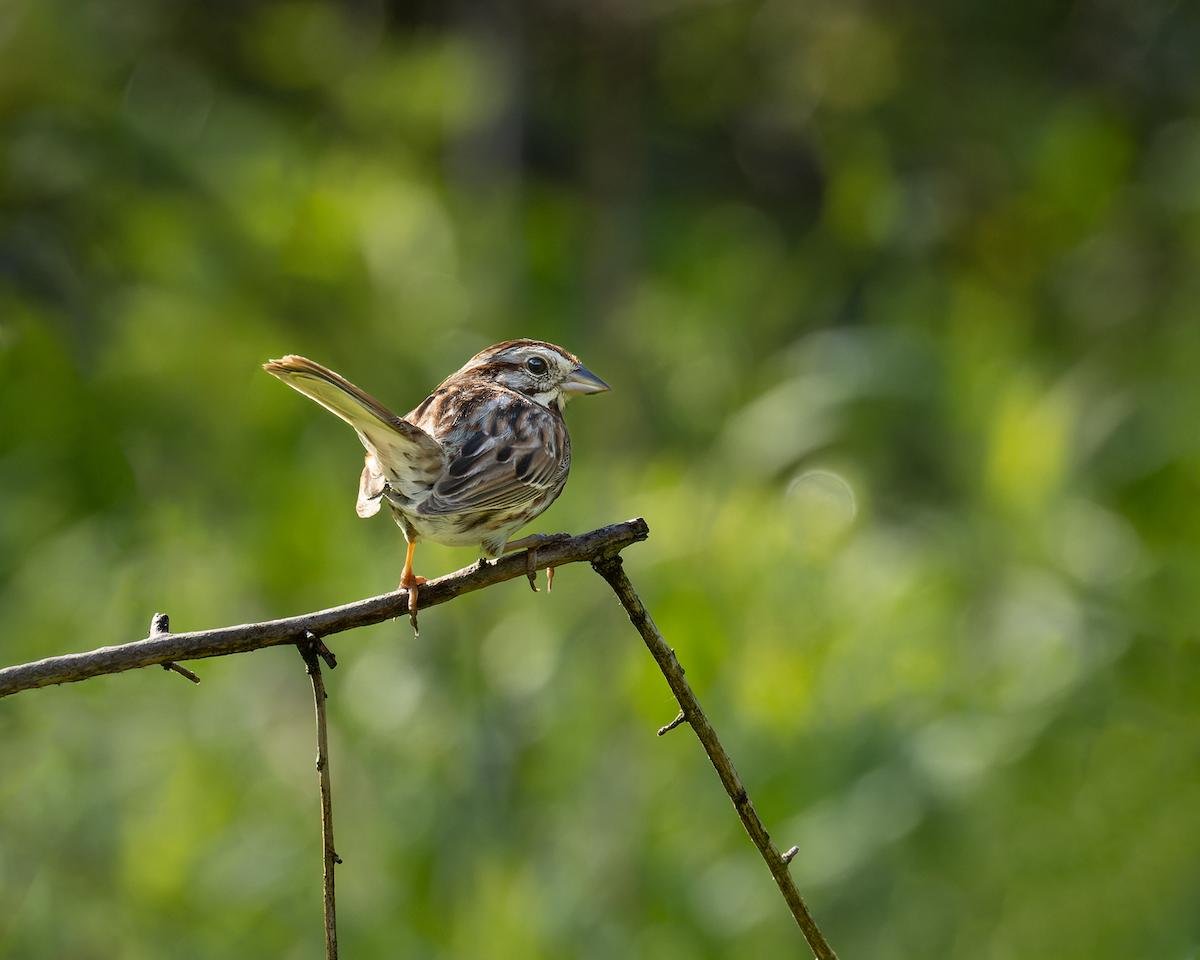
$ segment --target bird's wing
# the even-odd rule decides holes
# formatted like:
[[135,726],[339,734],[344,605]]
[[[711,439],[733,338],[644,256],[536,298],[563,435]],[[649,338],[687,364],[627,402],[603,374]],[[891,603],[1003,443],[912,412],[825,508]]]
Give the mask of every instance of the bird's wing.
[[420,505],[419,512],[426,515],[445,515],[479,511],[518,509],[562,485],[570,466],[570,446],[563,420],[543,406],[523,400],[515,400],[507,405],[486,408],[458,452],[452,456],[443,475],[435,485],[431,496]]
[[369,452],[365,455],[365,465],[360,477],[360,484],[358,497],[356,505],[356,511],[360,517],[365,518],[372,516],[379,511],[383,496],[387,489],[387,480],[374,454]]
[[420,499],[442,472],[445,456],[440,444],[420,428],[394,415],[376,400],[334,372],[306,358],[290,355],[263,365],[265,370],[323,406],[354,427],[368,453],[361,483],[358,511],[362,517],[377,512],[384,482],[406,498]]

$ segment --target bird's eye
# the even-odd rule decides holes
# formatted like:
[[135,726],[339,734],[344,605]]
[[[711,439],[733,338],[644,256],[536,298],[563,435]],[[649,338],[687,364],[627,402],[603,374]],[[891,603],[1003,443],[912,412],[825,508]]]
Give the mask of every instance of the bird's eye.
[[526,366],[529,371],[536,376],[542,376],[547,372],[548,368],[547,362],[543,358],[535,356],[526,361]]

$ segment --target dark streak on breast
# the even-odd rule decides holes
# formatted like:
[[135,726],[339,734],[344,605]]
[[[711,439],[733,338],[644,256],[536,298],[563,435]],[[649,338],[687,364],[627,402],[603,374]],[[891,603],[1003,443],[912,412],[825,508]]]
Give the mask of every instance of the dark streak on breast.
[[508,419],[509,425],[512,430],[515,437],[519,442],[525,439],[525,432],[521,429],[525,411],[525,407],[515,404],[510,409]]
[[489,524],[493,519],[497,515],[498,511],[482,511],[472,517],[470,523],[463,528],[466,532]]

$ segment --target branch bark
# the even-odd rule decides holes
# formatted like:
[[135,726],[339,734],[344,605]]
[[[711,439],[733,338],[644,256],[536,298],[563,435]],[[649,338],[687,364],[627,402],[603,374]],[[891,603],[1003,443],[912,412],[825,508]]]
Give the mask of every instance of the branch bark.
[[[186,633],[152,632],[148,638],[86,652],[59,656],[0,669],[0,697],[43,686],[79,681],[97,676],[173,662],[239,653],[298,641],[309,631],[321,637],[408,614],[408,592],[403,590],[292,618]],[[615,555],[623,548],[648,537],[648,526],[639,518],[540,546],[535,557],[537,570]],[[489,562],[483,561],[420,586],[420,609],[444,603],[458,596],[498,583],[527,575],[527,559],[524,551]]]

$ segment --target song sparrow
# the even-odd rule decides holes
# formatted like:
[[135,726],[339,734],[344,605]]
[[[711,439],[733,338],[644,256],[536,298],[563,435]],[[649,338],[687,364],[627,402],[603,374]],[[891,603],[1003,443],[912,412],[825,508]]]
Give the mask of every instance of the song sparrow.
[[412,572],[415,545],[424,538],[447,546],[478,546],[485,557],[494,558],[511,549],[535,549],[545,539],[537,535],[509,544],[508,536],[539,515],[560,495],[570,468],[570,442],[562,412],[570,395],[602,392],[611,389],[565,350],[546,342],[522,339],[499,343],[476,355],[403,418],[395,417],[387,408],[339,375],[306,358],[291,355],[263,364],[267,371],[336,414],[354,428],[367,451],[356,508],[360,517],[372,517],[386,500],[407,541],[407,555],[399,588],[408,588],[410,616],[416,628],[418,585],[425,580]]

